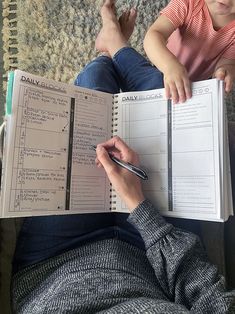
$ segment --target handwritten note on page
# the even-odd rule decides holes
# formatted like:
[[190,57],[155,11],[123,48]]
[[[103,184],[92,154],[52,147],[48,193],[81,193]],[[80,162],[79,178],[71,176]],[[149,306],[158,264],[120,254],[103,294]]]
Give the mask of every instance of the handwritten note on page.
[[96,154],[88,148],[92,144],[96,144],[111,137],[111,124],[107,123],[111,120],[112,96],[101,92],[89,91],[65,84],[52,82],[41,78],[37,81],[35,77],[20,71],[16,71],[12,109],[12,113],[8,118],[7,125],[6,147],[7,153],[4,172],[7,186],[11,189],[6,189],[4,204],[5,216],[25,216],[50,214],[86,211],[89,206],[89,211],[109,210],[109,199],[105,200],[110,187],[103,171],[97,169],[94,162]]

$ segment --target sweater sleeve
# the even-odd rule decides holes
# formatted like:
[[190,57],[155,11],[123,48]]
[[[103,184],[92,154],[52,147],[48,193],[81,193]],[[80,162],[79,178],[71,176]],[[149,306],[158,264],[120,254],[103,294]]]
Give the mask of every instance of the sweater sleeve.
[[[226,292],[224,277],[218,274],[217,268],[208,261],[204,250],[197,236],[189,232],[184,231],[175,227],[167,222],[158,212],[156,208],[146,199],[129,216],[128,221],[138,229],[145,243],[147,256],[155,272],[156,277],[166,296],[173,302],[182,304],[194,313],[234,313],[235,307],[235,291]],[[203,308],[202,312],[196,311]]]

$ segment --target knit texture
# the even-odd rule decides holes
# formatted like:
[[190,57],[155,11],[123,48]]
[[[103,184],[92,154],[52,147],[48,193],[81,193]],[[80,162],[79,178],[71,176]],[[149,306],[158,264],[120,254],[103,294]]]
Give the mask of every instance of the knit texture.
[[223,277],[219,276],[215,267],[208,263],[197,237],[192,234],[184,232],[167,223],[157,212],[150,202],[146,200],[127,218],[140,232],[146,245],[146,251],[141,250],[129,244],[116,239],[97,241],[67,252],[36,265],[28,267],[18,273],[13,277],[12,290],[13,309],[15,313],[120,313],[188,313],[190,309],[192,313],[223,313],[232,312],[235,292],[225,292]]

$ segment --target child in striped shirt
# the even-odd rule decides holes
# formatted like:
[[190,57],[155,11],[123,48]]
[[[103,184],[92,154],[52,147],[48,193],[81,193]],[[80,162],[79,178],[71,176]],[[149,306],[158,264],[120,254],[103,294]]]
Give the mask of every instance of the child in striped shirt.
[[144,46],[146,53],[150,60],[164,75],[164,83],[167,97],[172,98],[174,103],[182,102],[191,97],[191,86],[190,81],[194,81],[206,79],[213,77],[224,80],[225,84],[225,91],[230,93],[235,77],[235,0],[171,0],[169,4],[160,12],[160,15],[147,32],[144,41]]

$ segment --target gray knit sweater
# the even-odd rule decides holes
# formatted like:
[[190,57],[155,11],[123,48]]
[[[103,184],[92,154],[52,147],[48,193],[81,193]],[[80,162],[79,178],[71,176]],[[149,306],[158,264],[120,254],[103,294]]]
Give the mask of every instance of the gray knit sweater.
[[129,221],[139,230],[146,246],[146,252],[139,249],[129,244],[116,239],[110,239],[93,242],[20,271],[12,279],[12,300],[14,313],[112,313],[204,313],[235,313],[235,291],[226,292],[223,278],[217,272],[217,268],[209,263],[196,236],[175,228],[164,220],[150,202],[146,200],[128,217]]

